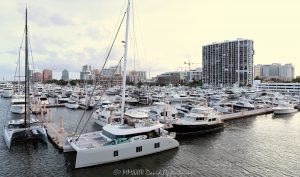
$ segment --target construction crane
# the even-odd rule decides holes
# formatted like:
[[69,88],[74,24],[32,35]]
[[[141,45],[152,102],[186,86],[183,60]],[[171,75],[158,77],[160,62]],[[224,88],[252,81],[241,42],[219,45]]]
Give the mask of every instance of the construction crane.
[[196,64],[202,64],[200,63],[191,63],[191,62],[190,58],[188,62],[184,62],[185,65],[186,63],[189,67],[189,83],[191,80],[191,72],[190,74],[191,69],[191,65]]

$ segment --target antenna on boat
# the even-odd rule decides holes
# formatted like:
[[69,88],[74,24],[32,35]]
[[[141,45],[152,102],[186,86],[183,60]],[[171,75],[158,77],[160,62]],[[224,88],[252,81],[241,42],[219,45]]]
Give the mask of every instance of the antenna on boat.
[[128,39],[129,29],[130,11],[130,4],[131,0],[128,0],[127,8],[126,13],[126,26],[125,37],[124,56],[123,71],[122,92],[122,96],[121,113],[121,124],[125,123],[124,122],[125,104],[125,99],[126,81],[126,66],[128,51]]

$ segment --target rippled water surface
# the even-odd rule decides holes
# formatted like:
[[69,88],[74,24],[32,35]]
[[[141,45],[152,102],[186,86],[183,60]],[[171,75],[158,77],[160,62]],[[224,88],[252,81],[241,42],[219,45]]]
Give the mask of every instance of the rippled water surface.
[[[0,176],[53,176],[57,177],[70,176],[80,177],[87,176],[154,176],[158,175],[181,176],[270,176],[300,176],[300,112],[292,115],[286,116],[275,117],[271,114],[228,121],[225,124],[225,128],[223,131],[207,135],[190,136],[183,139],[179,139],[180,147],[176,149],[149,156],[139,158],[110,164],[79,169],[74,169],[75,153],[62,153],[50,143],[46,144],[42,142],[36,141],[25,143],[19,143],[14,145],[8,151],[3,138],[3,128],[0,129]],[[52,108],[53,116],[53,120],[57,122],[60,115],[64,116],[65,129],[73,132],[83,111],[75,111],[62,108]],[[3,126],[7,119],[14,119],[19,117],[19,115],[12,114],[9,109],[9,99],[0,98],[0,124]],[[101,130],[99,126],[95,125],[92,119],[84,131]]]

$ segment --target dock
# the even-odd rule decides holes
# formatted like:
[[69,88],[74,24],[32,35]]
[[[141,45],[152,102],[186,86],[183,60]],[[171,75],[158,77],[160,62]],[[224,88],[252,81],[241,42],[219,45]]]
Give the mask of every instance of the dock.
[[229,120],[233,119],[242,118],[246,117],[259,115],[271,113],[273,112],[272,108],[265,108],[263,109],[246,110],[244,110],[240,111],[240,112],[228,114],[225,114],[221,116],[221,120]]
[[47,107],[45,108],[50,108],[61,107],[65,107],[64,104],[49,104],[45,106]]
[[55,144],[58,149],[63,150],[64,150],[65,141],[68,135],[68,133],[64,131],[60,131],[60,128],[54,123],[43,123],[43,126],[44,124],[48,136],[51,141]]

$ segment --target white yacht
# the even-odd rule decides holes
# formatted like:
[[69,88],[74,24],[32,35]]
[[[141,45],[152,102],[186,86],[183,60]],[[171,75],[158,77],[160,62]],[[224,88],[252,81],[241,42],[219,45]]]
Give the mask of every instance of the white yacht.
[[240,99],[240,100],[232,102],[233,106],[233,107],[241,109],[248,109],[252,110],[254,109],[254,105],[249,102],[249,100],[244,99]]
[[69,145],[77,152],[75,168],[78,168],[108,163],[144,156],[175,148],[179,146],[179,144],[172,135],[168,135],[168,132],[162,129],[164,125],[156,121],[149,120],[147,114],[142,112],[142,113],[135,112],[135,114],[125,115],[127,123],[125,124],[108,124],[103,127],[103,131],[101,131],[83,134],[77,139],[74,137],[69,137],[67,140],[67,145]]
[[49,105],[49,102],[46,96],[45,95],[41,95],[38,99],[38,101],[39,101],[41,106],[45,105]]
[[108,95],[118,95],[121,91],[122,90],[118,87],[113,87],[109,89],[106,91],[107,96]]
[[161,122],[162,123],[170,124],[177,120],[176,116],[178,113],[177,109],[166,103],[162,102],[155,102],[150,108],[149,113],[149,117],[153,120],[157,120]]
[[69,99],[67,103],[64,103],[65,107],[72,109],[78,109],[79,107],[79,106],[78,102],[73,100]]
[[19,95],[14,95],[11,99],[11,112],[14,113],[21,114],[25,113],[25,95],[21,95],[21,94]]
[[88,96],[84,96],[86,97],[80,98],[80,99],[78,103],[79,103],[79,107],[82,109],[86,109],[89,110],[93,109],[94,105],[95,105],[95,101],[93,97]]
[[180,95],[176,93],[172,92],[174,93],[172,93],[167,96],[167,100],[171,102],[183,102],[187,101],[188,98],[187,95],[183,94],[180,94]]
[[121,122],[121,112],[118,110],[119,106],[117,105],[111,104],[109,105],[104,105],[100,108],[95,111],[94,112],[92,116],[95,120],[95,124],[96,123],[101,126],[104,126],[110,123],[110,121],[113,122]]
[[13,92],[13,87],[7,87],[2,89],[4,90],[3,91],[2,96],[5,98],[11,98],[13,96],[14,90]]
[[58,104],[68,103],[67,102],[69,101],[69,97],[65,96],[67,95],[61,94],[63,95],[58,95]]
[[288,114],[297,112],[297,109],[295,109],[293,104],[291,104],[288,102],[281,102],[283,101],[279,102],[279,104],[275,107],[273,109],[275,115],[278,114]]

